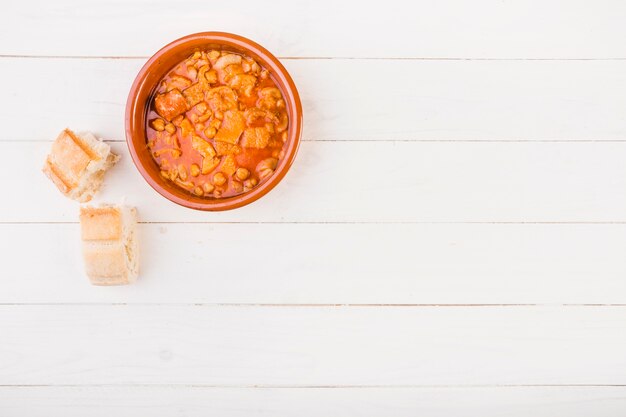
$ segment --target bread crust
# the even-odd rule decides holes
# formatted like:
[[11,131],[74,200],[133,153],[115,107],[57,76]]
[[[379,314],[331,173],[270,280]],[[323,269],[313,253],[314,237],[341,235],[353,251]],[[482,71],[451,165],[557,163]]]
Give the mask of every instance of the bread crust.
[[98,207],[82,206],[80,213],[81,233],[83,245],[83,254],[86,272],[93,285],[124,285],[132,283],[136,279],[138,271],[137,263],[136,210],[131,207],[104,206]]
[[[106,150],[100,149],[100,153],[86,140],[66,127],[58,136],[52,145],[51,150],[44,164],[43,171],[64,195],[81,202],[89,201],[101,182],[103,172],[117,161],[117,156],[109,151],[111,147],[105,146]],[[96,140],[94,136],[88,135],[92,142]],[[103,157],[107,160],[102,161]],[[100,160],[104,163],[99,164]]]
[[103,241],[112,240],[114,241],[122,239],[122,223],[121,214],[119,208],[110,206],[96,207],[90,207],[81,207],[80,215],[81,231],[81,236],[83,241]]
[[129,276],[129,272],[126,267],[125,255],[123,246],[121,242],[117,242],[112,244],[101,244],[92,242],[90,243],[85,243],[83,250],[86,272],[90,279],[92,284],[97,285],[124,285],[130,283]]

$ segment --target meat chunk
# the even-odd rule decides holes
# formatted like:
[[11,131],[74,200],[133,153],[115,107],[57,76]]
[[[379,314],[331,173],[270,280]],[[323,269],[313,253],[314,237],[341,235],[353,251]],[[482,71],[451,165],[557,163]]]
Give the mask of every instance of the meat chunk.
[[259,92],[259,99],[257,104],[261,109],[270,110],[275,110],[277,107],[278,100],[282,100],[282,94],[278,88],[272,87],[264,87]]
[[213,111],[224,111],[237,108],[237,97],[235,92],[230,88],[226,86],[220,86],[209,90],[206,95],[207,101],[209,105]]
[[214,65],[214,68],[218,69],[222,69],[226,67],[227,66],[235,64],[241,64],[242,62],[242,58],[240,55],[232,54],[226,54],[217,59],[217,60]]
[[217,153],[218,156],[233,154],[237,154],[241,153],[242,149],[237,145],[225,142],[216,141],[215,144],[215,149]]
[[187,78],[183,76],[177,74],[173,74],[175,75],[172,75],[169,82],[167,86],[167,91],[172,91],[170,90],[176,89],[183,90],[188,87],[191,86],[192,82]]
[[195,134],[192,138],[192,147],[200,153],[204,158],[209,157],[213,157],[217,154],[211,144]]
[[219,129],[214,138],[217,141],[225,142],[233,144],[236,144],[245,128],[245,119],[241,111],[234,110],[229,110],[224,113],[224,117]]
[[169,121],[188,110],[188,105],[186,100],[182,93],[178,89],[174,89],[166,93],[157,95],[155,99],[155,109],[159,115]]
[[249,98],[256,83],[256,77],[246,74],[235,74],[229,81],[229,86]]
[[264,124],[267,122],[271,122],[278,123],[279,119],[277,118],[275,114],[269,111],[260,109],[256,107],[252,107],[244,111],[244,115],[246,119],[248,126],[251,126],[260,124]]
[[195,131],[194,127],[192,123],[189,119],[185,117],[182,121],[180,125],[181,131],[181,133],[183,137],[187,136],[191,134]]
[[203,157],[201,171],[202,174],[207,174],[210,172],[219,164],[220,160],[219,158],[215,157],[216,153],[214,149],[209,142],[196,135],[192,137],[192,147]]
[[217,73],[215,70],[211,70],[209,65],[205,65],[199,69],[198,74],[198,82],[208,86],[209,84],[216,83],[217,81]]
[[237,170],[236,162],[234,156],[232,155],[227,155],[222,158],[222,164],[220,168],[220,171],[230,176]]
[[202,174],[208,174],[218,166],[221,160],[217,157],[209,158],[210,157],[205,157],[202,162],[202,166],[201,170]]
[[241,146],[248,148],[254,148],[261,149],[266,148],[268,144],[271,136],[269,131],[264,127],[255,127],[253,128],[249,128],[244,130],[241,140]]
[[192,85],[188,88],[184,90],[182,94],[183,94],[189,107],[190,108],[194,106],[204,100],[204,94],[206,86],[199,82]]

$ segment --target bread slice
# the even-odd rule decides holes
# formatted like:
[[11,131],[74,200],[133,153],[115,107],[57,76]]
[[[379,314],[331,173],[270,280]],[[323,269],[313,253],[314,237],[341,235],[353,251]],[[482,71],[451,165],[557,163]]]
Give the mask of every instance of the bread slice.
[[135,281],[138,275],[138,242],[136,228],[137,222],[135,208],[124,206],[110,206],[106,205],[98,207],[82,206],[80,213],[81,233],[85,266],[87,275],[93,285],[122,285],[129,284]]
[[77,134],[66,128],[56,139],[46,160],[43,171],[55,184],[62,193],[70,198],[82,202],[90,201],[101,185],[105,171],[118,161],[119,157],[111,152],[110,146],[98,139],[89,132]]

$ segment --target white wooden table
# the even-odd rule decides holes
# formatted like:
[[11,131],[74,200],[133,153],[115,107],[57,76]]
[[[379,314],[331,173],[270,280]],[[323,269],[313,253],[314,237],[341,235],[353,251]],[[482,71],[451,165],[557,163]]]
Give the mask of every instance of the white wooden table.
[[[265,2],[28,0],[3,3],[0,19],[0,154],[2,158],[0,221],[0,416],[445,416],[626,416],[626,1],[508,0],[389,1],[368,5],[327,0]],[[123,115],[128,88],[147,57],[176,37],[204,30],[230,31],[254,39],[282,58],[300,90],[306,119],[303,140],[295,165],[282,183],[265,198],[245,208],[223,213],[195,212],[169,203],[150,189],[133,166],[124,142]],[[62,197],[39,170],[53,138],[66,126],[103,135],[123,159],[110,173],[95,203],[125,201],[139,208],[143,273],[135,286],[111,288],[90,287],[81,269],[77,204]]]

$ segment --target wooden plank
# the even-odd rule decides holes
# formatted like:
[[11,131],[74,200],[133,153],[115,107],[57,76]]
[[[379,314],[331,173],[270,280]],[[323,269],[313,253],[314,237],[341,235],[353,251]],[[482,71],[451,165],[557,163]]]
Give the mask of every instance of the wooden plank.
[[[131,163],[125,143],[114,143],[114,150],[122,154],[122,160],[106,177],[103,190],[94,202],[117,202],[126,196],[128,203],[139,207],[142,221],[155,222],[501,222],[622,222],[626,220],[626,166],[626,143],[577,143],[566,146],[558,143],[437,143],[393,142],[307,142],[302,144],[296,162],[287,176],[271,193],[251,205],[232,211],[217,213],[196,212],[170,203],[150,188]],[[0,206],[0,218],[4,222],[41,222],[76,221],[78,208],[76,203],[63,197],[40,171],[50,143],[0,142],[0,155],[7,155],[4,172],[20,174],[0,176],[0,188],[13,200]]]
[[417,414],[438,417],[460,416],[469,417],[552,417],[556,415],[575,417],[619,417],[626,407],[626,387],[481,387],[427,388],[352,388],[334,389],[288,388],[284,389],[268,388],[149,387],[0,387],[0,409],[5,417],[21,416],[42,417],[61,415],[66,417],[101,416],[134,417],[147,414],[153,417],[169,417],[176,414],[191,417],[218,414],[224,417],[243,417],[269,415],[315,417],[340,413],[358,417],[389,415],[400,417],[413,417]]
[[141,273],[139,282],[129,287],[92,287],[84,275],[79,244],[79,229],[77,224],[0,224],[0,253],[4,253],[3,268],[8,271],[0,292],[0,303],[215,303],[318,304],[626,304],[626,260],[626,225],[435,224],[143,224],[140,228]]
[[250,37],[280,56],[414,57],[441,58],[626,58],[625,33],[626,7],[621,0],[604,0],[593,2],[557,0],[521,0],[506,2],[492,0],[431,2],[424,0],[408,3],[398,0],[389,1],[383,6],[372,3],[341,3],[325,0],[294,2],[282,0],[269,5],[251,0],[241,0],[235,9],[232,4],[190,0],[177,2],[175,6],[168,2],[139,0],[115,2],[105,0],[91,1],[87,4],[79,0],[60,0],[52,3],[44,0],[31,0],[7,4],[0,18],[4,36],[0,36],[0,51],[5,54],[82,55],[149,55],[167,43],[183,35],[206,30],[224,30]]
[[27,306],[0,306],[0,332],[2,339],[0,361],[0,385],[183,384],[269,386],[433,385],[622,385],[626,384],[626,333],[624,326],[626,307],[434,307],[430,308],[312,307],[140,306],[123,305],[111,306]]
[[[422,61],[400,60],[283,60],[297,84],[303,101],[305,119],[303,140],[331,140],[490,141],[515,141],[524,140],[573,141],[624,140],[626,133],[623,117],[626,111],[626,61]],[[124,108],[129,88],[145,59],[26,59],[0,58],[0,72],[7,81],[2,90],[7,99],[0,102],[0,114],[10,115],[0,130],[0,140],[52,140],[61,129],[69,125],[77,129],[93,130],[110,139],[124,140]]]

